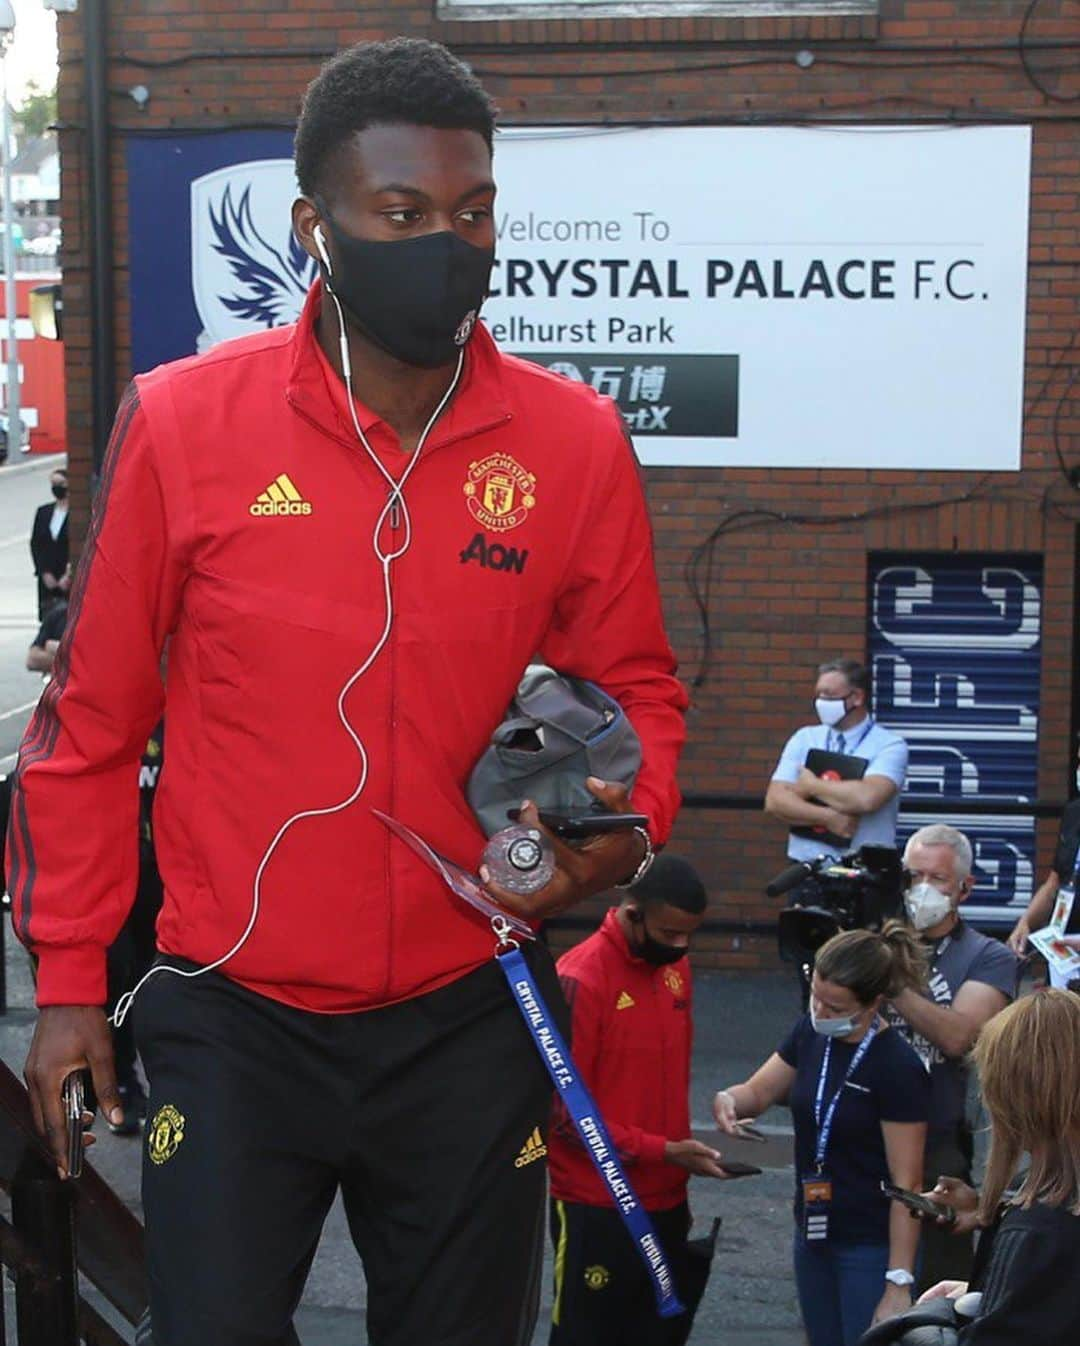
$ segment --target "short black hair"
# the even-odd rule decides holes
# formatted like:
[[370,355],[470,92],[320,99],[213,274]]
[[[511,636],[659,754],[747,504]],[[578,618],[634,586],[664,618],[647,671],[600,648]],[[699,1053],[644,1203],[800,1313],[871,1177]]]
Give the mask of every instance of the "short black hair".
[[648,907],[666,904],[693,915],[701,915],[707,907],[707,894],[701,879],[692,865],[684,858],[665,852],[659,855],[644,878],[627,891],[627,899]]
[[376,124],[403,124],[476,131],[492,149],[497,108],[469,68],[441,44],[422,39],[396,38],[387,41],[359,44],[343,51],[328,61],[305,92],[294,142],[295,169],[301,192],[311,198],[320,190],[320,179],[328,160],[356,133]]

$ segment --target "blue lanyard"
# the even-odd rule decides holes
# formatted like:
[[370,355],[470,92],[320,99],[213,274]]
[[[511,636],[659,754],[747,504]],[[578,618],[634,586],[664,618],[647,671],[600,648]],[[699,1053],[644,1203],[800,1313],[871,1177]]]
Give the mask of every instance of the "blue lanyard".
[[[870,731],[874,726],[874,719],[869,715],[864,730],[854,742],[846,742],[844,750],[844,755],[852,755],[857,747],[859,747]],[[833,736],[839,733],[833,728],[829,728],[827,738],[827,743],[835,741]]]
[[627,1178],[603,1120],[570,1055],[567,1045],[556,1027],[529,968],[516,944],[504,945],[496,959],[505,976],[515,1000],[556,1089],[596,1169],[639,1252],[652,1281],[659,1315],[669,1319],[685,1312],[651,1220]]
[[818,1083],[814,1111],[815,1122],[818,1128],[818,1137],[815,1155],[815,1163],[818,1173],[823,1170],[826,1155],[837,1108],[844,1089],[865,1056],[878,1031],[878,1025],[876,1021],[870,1028],[853,1056],[843,1080],[834,1095],[822,1123],[822,1106],[831,1057],[832,1039],[827,1040]]

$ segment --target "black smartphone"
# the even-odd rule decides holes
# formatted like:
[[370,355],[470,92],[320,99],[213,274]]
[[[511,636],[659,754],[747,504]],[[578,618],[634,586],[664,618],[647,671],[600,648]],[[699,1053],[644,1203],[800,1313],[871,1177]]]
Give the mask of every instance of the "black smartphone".
[[728,1176],[734,1178],[761,1175],[762,1169],[754,1165],[735,1160],[723,1159],[717,1161],[719,1166]]
[[952,1207],[935,1202],[921,1195],[882,1181],[881,1190],[889,1198],[900,1202],[910,1210],[931,1220],[942,1222],[947,1226],[956,1222],[956,1212]]
[[78,1178],[82,1173],[84,1149],[84,1128],[83,1117],[86,1107],[84,1071],[74,1071],[65,1078],[62,1085],[62,1102],[66,1131],[66,1165],[69,1178]]
[[[565,839],[579,839],[618,831],[631,830],[637,827],[647,828],[649,820],[647,816],[635,813],[610,813],[596,812],[564,813],[541,810],[539,816],[543,825],[558,836]],[[520,809],[510,809],[507,815],[510,820],[516,822],[520,816]]]

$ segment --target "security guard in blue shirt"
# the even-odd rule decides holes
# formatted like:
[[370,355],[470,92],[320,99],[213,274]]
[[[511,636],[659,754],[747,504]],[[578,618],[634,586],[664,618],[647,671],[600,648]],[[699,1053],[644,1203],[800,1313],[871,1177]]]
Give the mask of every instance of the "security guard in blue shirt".
[[[793,828],[814,829],[812,837],[789,832],[787,854],[792,861],[811,861],[824,854],[836,857],[865,845],[895,846],[900,792],[905,782],[909,748],[900,736],[877,723],[870,712],[870,672],[857,661],[838,659],[819,666],[814,703],[819,723],[798,729],[786,744],[770,781],[765,802],[766,812]],[[814,748],[864,759],[867,764],[861,779],[824,780],[806,768],[807,754]]]

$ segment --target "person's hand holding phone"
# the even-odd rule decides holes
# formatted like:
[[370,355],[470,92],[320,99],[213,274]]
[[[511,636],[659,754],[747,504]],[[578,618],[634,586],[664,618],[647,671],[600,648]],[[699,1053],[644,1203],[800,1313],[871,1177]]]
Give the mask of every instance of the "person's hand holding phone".
[[[24,1071],[35,1126],[48,1145],[62,1179],[68,1177],[68,1129],[63,1107],[63,1082],[74,1072],[89,1069],[94,1093],[107,1119],[117,1126],[123,1122],[123,1108],[117,1087],[111,1037],[103,1009],[96,1006],[48,1006],[41,1009]],[[93,1143],[93,1137],[85,1137],[85,1144]]]
[[665,1160],[698,1176],[727,1180],[760,1174],[761,1170],[754,1166],[733,1160],[725,1160],[721,1152],[694,1138],[678,1141],[667,1141],[665,1148]]
[[717,1126],[721,1131],[733,1136],[739,1136],[740,1124],[735,1099],[729,1090],[719,1090],[715,1096],[713,1102],[713,1113]]
[[66,1077],[62,1085],[61,1098],[66,1130],[66,1168],[68,1177],[77,1178],[81,1176],[85,1148],[94,1143],[96,1138],[87,1132],[92,1123],[95,1115],[87,1106],[86,1086],[87,1074],[82,1071],[74,1071]]
[[937,1223],[950,1229],[952,1233],[967,1235],[979,1228],[978,1214],[979,1194],[973,1187],[959,1179],[942,1175],[938,1180],[934,1188],[924,1194],[929,1200],[942,1207],[952,1211],[955,1217],[952,1221],[943,1216]]
[[[544,832],[553,846],[556,864],[555,872],[548,884],[538,892],[528,895],[517,894],[498,885],[483,865],[480,870],[480,878],[488,895],[512,913],[529,920],[538,920],[560,913],[588,897],[623,883],[636,872],[646,853],[643,837],[632,829],[611,831],[587,837],[571,846],[544,827],[535,803],[524,800],[518,817],[521,823]],[[632,813],[627,786],[590,777],[585,784],[604,812],[611,813]]]

